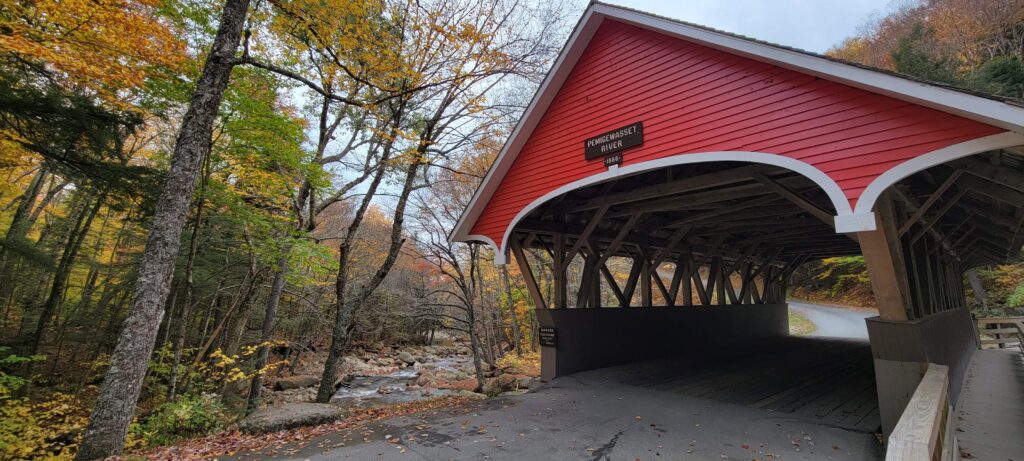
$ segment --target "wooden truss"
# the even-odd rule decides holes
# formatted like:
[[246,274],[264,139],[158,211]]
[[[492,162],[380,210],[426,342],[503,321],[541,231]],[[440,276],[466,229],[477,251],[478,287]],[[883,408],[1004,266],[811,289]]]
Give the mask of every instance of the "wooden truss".
[[675,306],[783,303],[789,277],[805,261],[827,257],[872,253],[868,269],[888,268],[884,273],[892,296],[885,303],[900,307],[897,315],[882,314],[893,320],[919,318],[966,304],[962,273],[971,267],[1016,259],[1024,241],[1024,157],[1003,151],[963,159],[911,176],[885,193],[876,211],[884,228],[873,235],[843,235],[834,233],[830,203],[822,190],[806,178],[772,166],[743,164],[685,165],[623,178],[566,194],[540,207],[518,223],[510,237],[511,253],[524,276],[532,301],[539,308],[591,308],[611,306]]
[[[633,307],[755,304],[784,303],[787,282],[791,273],[807,258],[800,258],[785,262],[754,256],[756,245],[751,245],[748,253],[728,256],[716,251],[695,252],[680,244],[681,238],[675,239],[678,246],[654,247],[624,243],[623,231],[608,241],[559,233],[516,233],[510,243],[513,257],[525,279],[527,288],[535,306],[542,308],[591,308],[606,307],[606,300],[612,299],[616,307]],[[613,257],[628,273],[623,281],[609,265]],[[541,279],[550,280],[552,295],[546,297],[540,283]],[[540,257],[530,257],[524,249],[532,246],[541,248]]]

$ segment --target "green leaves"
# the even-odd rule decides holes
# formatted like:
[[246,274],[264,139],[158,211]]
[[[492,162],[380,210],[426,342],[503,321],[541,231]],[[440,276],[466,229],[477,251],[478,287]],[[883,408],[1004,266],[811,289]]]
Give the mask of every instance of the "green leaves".
[[923,23],[916,23],[909,34],[901,38],[892,53],[892,58],[896,71],[927,80],[941,83],[954,84],[959,80],[955,61],[947,57],[933,53],[929,49],[934,40],[934,30]]
[[984,63],[975,75],[973,85],[985,91],[995,94],[1017,98],[1024,98],[1024,63],[1019,56],[997,56]]

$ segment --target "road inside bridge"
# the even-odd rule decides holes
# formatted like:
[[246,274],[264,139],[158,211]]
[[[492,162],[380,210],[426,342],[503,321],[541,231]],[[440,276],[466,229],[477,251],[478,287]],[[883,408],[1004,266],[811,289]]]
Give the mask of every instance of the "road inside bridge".
[[865,322],[865,318],[878,315],[876,311],[864,310],[858,310],[790,301],[790,309],[799,311],[809,320],[816,325],[816,330],[807,336],[822,337],[833,337],[862,339],[867,340],[868,336]]

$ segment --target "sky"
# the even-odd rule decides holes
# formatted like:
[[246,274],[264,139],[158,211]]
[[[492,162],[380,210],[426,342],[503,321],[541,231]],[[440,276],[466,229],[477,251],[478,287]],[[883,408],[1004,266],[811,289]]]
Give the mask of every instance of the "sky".
[[758,39],[820,53],[841,42],[844,38],[854,35],[871,14],[884,12],[892,0],[603,0],[608,3],[616,4],[684,21],[698,24]]

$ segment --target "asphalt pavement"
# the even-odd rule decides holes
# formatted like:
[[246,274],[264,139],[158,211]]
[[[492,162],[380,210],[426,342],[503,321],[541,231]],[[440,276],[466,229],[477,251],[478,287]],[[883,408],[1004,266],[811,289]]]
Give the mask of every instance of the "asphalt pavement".
[[789,301],[790,309],[799,311],[809,320],[816,325],[816,330],[807,336],[851,338],[868,340],[865,318],[878,315],[876,311],[859,310]]

